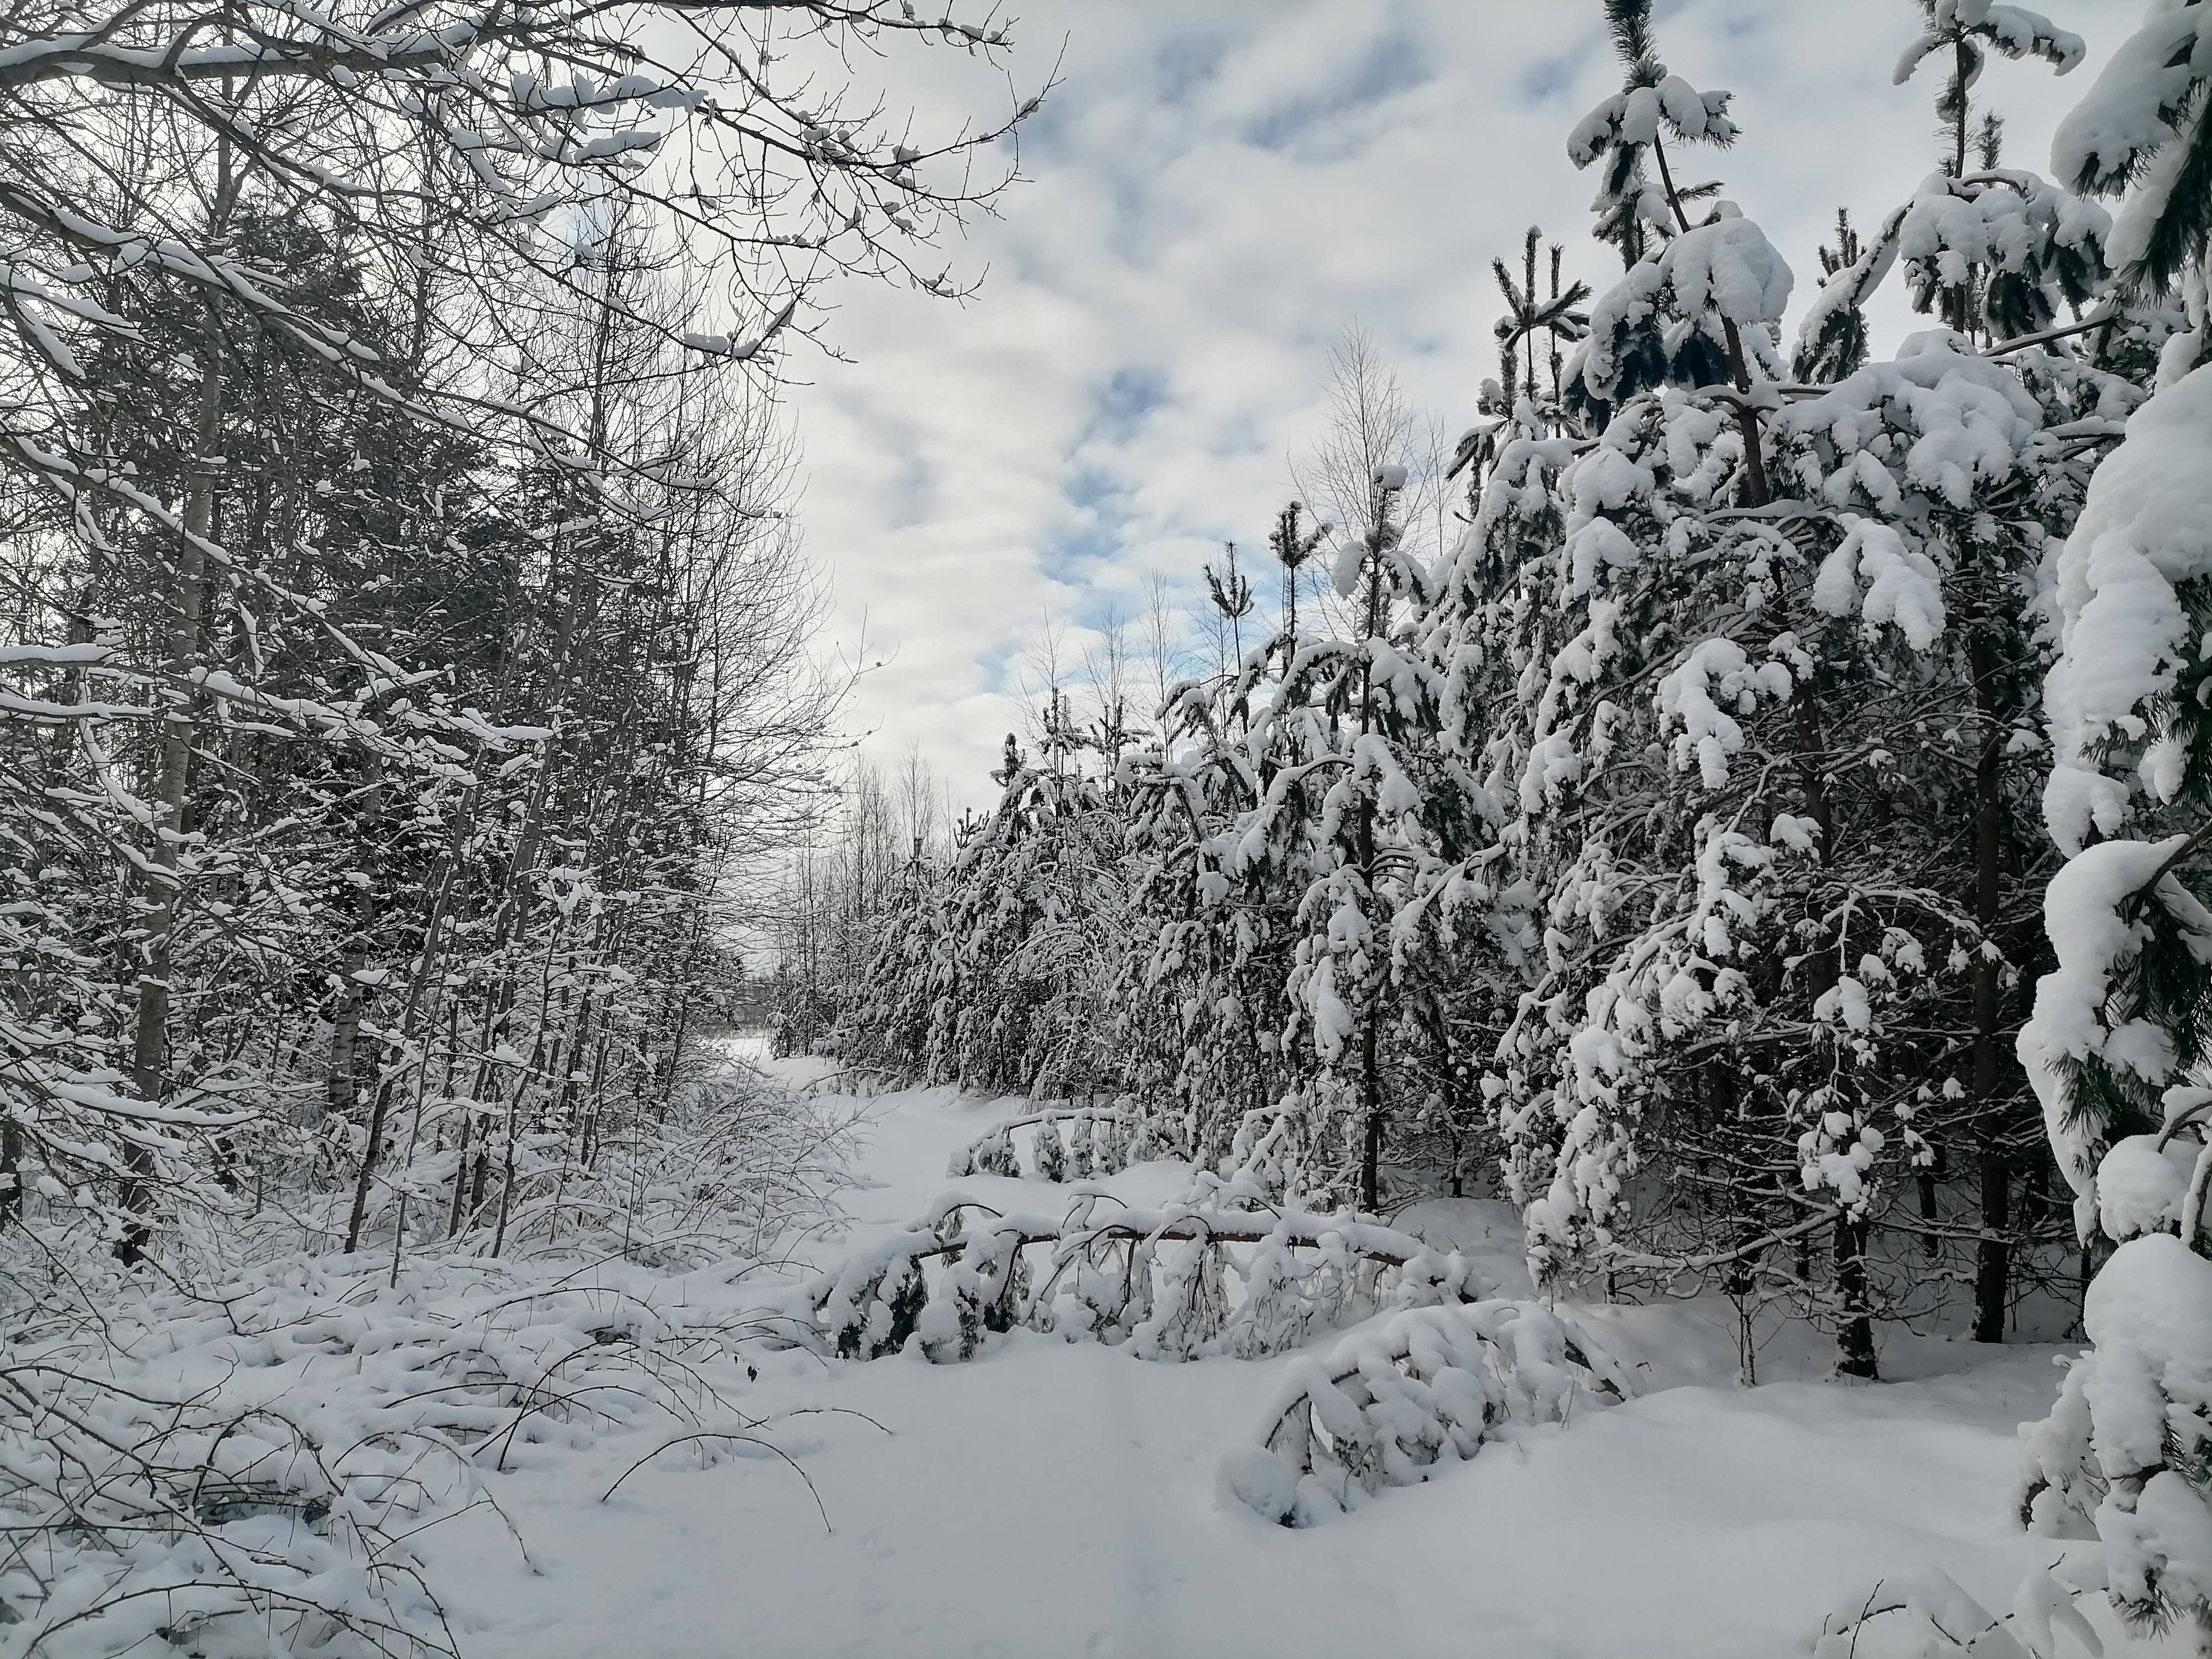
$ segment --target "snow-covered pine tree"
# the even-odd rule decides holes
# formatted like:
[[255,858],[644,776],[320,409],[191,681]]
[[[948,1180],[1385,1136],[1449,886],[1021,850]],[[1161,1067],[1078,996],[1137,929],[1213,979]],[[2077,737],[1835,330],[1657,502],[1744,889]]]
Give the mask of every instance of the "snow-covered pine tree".
[[910,836],[910,851],[885,908],[872,919],[868,952],[858,981],[826,1045],[837,1057],[902,1078],[919,1078],[925,1066],[933,1005],[949,975],[950,939],[945,928],[944,865],[920,834]]
[[1279,800],[1288,821],[1304,822],[1314,808],[1296,736],[1268,718],[1298,645],[1297,574],[1315,552],[1320,532],[1304,530],[1300,509],[1288,509],[1277,523],[1274,550],[1285,570],[1285,596],[1274,633],[1254,650],[1227,683],[1191,682],[1177,687],[1161,713],[1161,745],[1133,755],[1123,769],[1133,867],[1130,955],[1117,998],[1146,1139],[1210,1165],[1229,1154],[1243,1124],[1268,1117],[1297,1092],[1280,1034],[1289,1010],[1284,986],[1304,856],[1302,842],[1252,842],[1242,833],[1265,800]]
[[[1932,1159],[1926,1121],[1965,1097],[1970,1126],[2003,1117],[1997,940],[2021,920],[2000,890],[2005,796],[2023,787],[1997,763],[2018,723],[2026,574],[2071,513],[2064,419],[2106,389],[2092,370],[1989,362],[1965,337],[1919,337],[1902,356],[1786,408],[1773,338],[1790,274],[1758,229],[1723,202],[1692,224],[1665,152],[1668,140],[1734,136],[1711,125],[1727,99],[1674,84],[1652,55],[1646,7],[1610,5],[1629,84],[1577,129],[1570,153],[1619,179],[1659,175],[1635,198],[1649,251],[1592,309],[1592,337],[1569,369],[1595,441],[1506,444],[1499,458],[1537,488],[1488,488],[1440,648],[1462,665],[1518,659],[1514,714],[1483,731],[1466,714],[1446,727],[1511,793],[1516,860],[1546,921],[1542,974],[1504,1054],[1504,1120],[1539,1264],[1711,1273],[1749,1305],[1779,1292],[1834,1322],[1843,1370],[1871,1376],[1876,1284],[1868,1245],[1889,1167]],[[2043,316],[2094,283],[2100,214],[2033,178],[2009,174],[1972,185],[2042,234],[1945,260],[1933,241],[1912,257]],[[1490,627],[1523,625],[1521,639],[1474,640],[1476,577],[1516,534],[1558,518],[1559,537],[1510,565],[1528,598],[1486,603]],[[1899,238],[1902,216],[1823,293],[1842,309]],[[1982,1328],[2001,1331],[2007,1269],[2001,1236],[1982,1261]],[[1927,827],[1965,811],[1984,831],[1965,854]],[[2002,1229],[2008,1172],[1998,1161],[1984,1212]],[[1916,298],[1967,314],[1933,276]],[[1826,1266],[1807,1247],[1826,1232]],[[1946,1012],[1974,1007],[1965,1031]]]
[[[1817,428],[1834,400],[1883,410],[1904,459],[1881,459],[1894,486],[1842,484],[1850,505],[1893,526],[1935,559],[1949,623],[1965,653],[1945,673],[1971,682],[1971,721],[1938,717],[1919,747],[1972,765],[1972,797],[1952,808],[1973,823],[1971,889],[1979,944],[1972,949],[1971,1060],[1954,1104],[1919,1115],[1932,1159],[1953,1153],[1972,1161],[1978,1188],[1974,1334],[1981,1340],[2002,1340],[2022,1224],[2016,1180],[2025,1171],[2032,1196],[2046,1172],[2026,1083],[2008,1053],[2021,1019],[2021,969],[2039,965],[2033,902],[2047,871],[2027,805],[2040,790],[2044,760],[2027,724],[2037,702],[2044,642],[2033,600],[2049,538],[2071,527],[2097,444],[2141,394],[2065,334],[2045,337],[2063,307],[2077,315],[2106,284],[2104,210],[2029,172],[2001,168],[2002,121],[1972,100],[1987,52],[2046,60],[2062,75],[2081,59],[2083,44],[2037,15],[2006,6],[1955,6],[1946,1],[1924,7],[1929,26],[1899,60],[1899,81],[1928,60],[1948,67],[1936,104],[1943,143],[1939,168],[1868,244],[1839,258],[1801,325],[1797,364],[1822,376],[1843,367],[1863,304],[1899,265],[1913,306],[1951,331],[1942,349],[1959,357],[1988,353],[2009,375],[1906,362],[1905,386],[1874,391],[1862,372],[1843,376],[1846,388],[1800,410],[1801,424]],[[1972,399],[1995,392],[2021,409],[2014,380],[2035,402],[2043,431],[2009,460],[1973,453]],[[1918,1176],[1923,1216],[1936,1219],[1933,1169],[1924,1164]],[[1875,448],[1855,423],[1844,447]],[[1942,410],[1947,402],[1968,405],[1956,421]],[[1923,358],[1936,336],[1907,343]]]
[[961,844],[946,874],[940,928],[944,935],[924,1066],[927,1077],[996,1093],[1033,1093],[1042,1098],[1117,1092],[1122,1069],[1114,1048],[1107,994],[1119,963],[1110,942],[1120,934],[1126,901],[1119,818],[1108,807],[1103,787],[1079,764],[1084,739],[1069,715],[1064,694],[1054,690],[1044,715],[1044,752],[1032,762],[1009,734],[998,806]]
[[[1356,1138],[1358,1203],[1370,1213],[1378,1208],[1388,1100],[1384,1044],[1394,1037],[1402,1012],[1395,988],[1398,913],[1427,882],[1436,864],[1417,750],[1434,726],[1434,684],[1410,647],[1411,611],[1430,600],[1429,574],[1404,550],[1397,507],[1407,482],[1403,466],[1387,463],[1372,476],[1364,522],[1339,545],[1333,580],[1338,596],[1357,603],[1359,631],[1351,639],[1307,641],[1289,665],[1267,720],[1291,726],[1310,772],[1327,778],[1310,840],[1311,873],[1299,902],[1289,988],[1294,1011],[1284,1038],[1310,1043],[1322,1062],[1316,1104],[1322,1118],[1345,1117]],[[1243,834],[1247,846],[1288,840],[1272,790]]]
[[2212,1246],[2203,1231],[2212,1156],[2200,1071],[2212,1030],[2212,924],[2202,850],[2212,839],[2212,722],[2203,713],[2212,590],[2212,368],[2203,365],[2212,199],[2212,6],[2183,0],[2155,6],[2057,132],[2053,170],[2082,191],[2124,197],[2106,247],[2125,291],[2140,300],[2179,295],[2187,323],[2163,348],[2155,395],[2128,417],[2124,439],[2100,465],[2055,571],[2058,653],[2045,687],[2053,765],[2044,802],[2051,836],[2068,858],[2045,896],[2045,924],[2057,965],[2042,979],[2018,1048],[2043,1103],[2051,1145],[2076,1196],[2077,1224],[2118,1243],[2087,1291],[2083,1324],[2094,1347],[2069,1370],[2056,1409],[2031,1440],[2021,1515],[2037,1530],[2092,1527],[2103,1542],[2110,1596],[2131,1623],[2159,1628],[2184,1615],[2212,1643]]

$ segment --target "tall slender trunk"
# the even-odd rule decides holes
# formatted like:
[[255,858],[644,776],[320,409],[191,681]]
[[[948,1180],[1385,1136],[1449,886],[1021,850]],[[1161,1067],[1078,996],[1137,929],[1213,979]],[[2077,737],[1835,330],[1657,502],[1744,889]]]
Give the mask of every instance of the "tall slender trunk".
[[[1371,1214],[1379,1210],[1379,1168],[1384,1118],[1381,1096],[1379,1028],[1389,972],[1387,961],[1379,972],[1370,965],[1374,979],[1364,1012],[1361,1039],[1361,1110],[1364,1125],[1360,1184],[1362,1208]],[[1375,721],[1372,647],[1385,622],[1382,566],[1389,494],[1370,485],[1375,499],[1365,623],[1368,653],[1362,666],[1359,726],[1362,738],[1371,735]],[[1355,847],[1370,916],[1376,899],[1376,805],[1370,791],[1362,793]]]
[[364,995],[356,975],[366,963],[357,950],[349,949],[342,958],[340,977],[332,1013],[332,1030],[326,1065],[325,1100],[327,1112],[334,1118],[350,1119],[356,1102],[357,1090],[356,1050]]
[[345,1249],[349,1253],[358,1248],[393,1093],[398,1079],[397,1064],[404,1064],[414,1040],[426,992],[435,978],[443,941],[441,937],[459,864],[463,830],[474,800],[473,791],[456,810],[441,858],[431,911],[425,923],[421,951],[414,965],[398,1025],[395,1065],[381,1067],[373,1103],[350,1209]]
[[1379,1075],[1378,1021],[1371,1015],[1364,1024],[1362,1040],[1362,1110],[1365,1122],[1361,1176],[1362,1206],[1371,1214],[1379,1209],[1379,1166],[1383,1124]]
[[1461,1103],[1455,1084],[1455,1069],[1448,1019],[1441,1005],[1431,1001],[1423,1011],[1437,1058],[1439,1103],[1451,1159],[1450,1193],[1454,1198],[1464,1196],[1464,1170],[1462,1152]]
[[[1984,949],[1976,954],[1972,975],[1972,1085],[1980,1140],[1978,1177],[1982,1235],[1977,1248],[1974,1334],[1977,1341],[2002,1341],[2008,1308],[2010,1260],[2010,1172],[1997,1116],[2001,1075],[1999,968]],[[1996,653],[1986,625],[1976,628],[1969,647],[1982,738],[1976,771],[1976,918],[1985,941],[1994,934],[2000,915],[2003,830]]]
[[0,1224],[19,1218],[23,1210],[21,1176],[22,1146],[21,1127],[12,1116],[0,1123]]
[[[1362,1209],[1372,1214],[1379,1209],[1379,1166],[1382,1139],[1383,1119],[1380,1074],[1380,1024],[1388,969],[1385,966],[1377,975],[1362,1020],[1361,1042],[1360,1106],[1364,1125],[1360,1187]],[[1376,860],[1375,809],[1371,799],[1362,799],[1358,830],[1358,854],[1370,909],[1376,899]]]
[[464,1213],[469,1184],[468,1177],[470,1146],[476,1113],[471,1109],[463,1113],[457,1146],[453,1174],[453,1186],[446,1233],[448,1240],[458,1233]]
[[[205,544],[211,535],[223,400],[223,355],[216,319],[206,318],[195,420],[195,447],[172,587],[167,666],[173,682],[166,693],[153,803],[157,822],[143,886],[149,902],[136,993],[137,1005],[131,1073],[133,1089],[143,1101],[161,1102],[168,1093],[168,1031],[183,836],[187,833],[194,710],[184,682],[198,656],[206,577]],[[126,1266],[140,1260],[150,1237],[152,1157],[143,1145],[126,1136],[122,1149],[125,1174],[118,1188],[119,1205],[129,1218],[115,1253]]]
[[[332,1030],[326,1067],[325,1098],[327,1109],[333,1117],[350,1121],[358,1102],[358,1037],[368,995],[358,975],[367,965],[367,942],[374,932],[376,918],[376,900],[374,884],[365,884],[356,890],[354,905],[354,936],[342,953],[339,980],[332,1010]],[[374,825],[382,796],[380,761],[372,759],[374,772],[362,806],[362,814],[369,828],[363,840],[374,844]]]

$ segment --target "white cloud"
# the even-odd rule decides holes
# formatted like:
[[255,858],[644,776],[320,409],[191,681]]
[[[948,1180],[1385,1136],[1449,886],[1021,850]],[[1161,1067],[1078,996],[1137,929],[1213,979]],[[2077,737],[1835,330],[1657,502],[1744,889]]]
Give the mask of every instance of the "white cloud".
[[[1569,245],[1569,270],[1604,287],[1619,262],[1586,238],[1591,183],[1565,160],[1565,132],[1615,74],[1593,4],[1369,3],[1369,0],[1034,0],[1020,12],[1015,79],[1043,76],[1064,39],[1063,82],[1022,143],[1024,181],[973,233],[956,264],[989,274],[979,297],[963,307],[859,284],[842,294],[830,334],[852,363],[820,362],[795,396],[805,449],[807,540],[834,582],[836,637],[890,659],[861,684],[854,714],[885,756],[918,742],[962,800],[983,801],[1001,737],[1018,719],[1006,672],[1045,616],[1080,625],[1158,568],[1188,586],[1224,538],[1258,545],[1290,487],[1285,463],[1315,433],[1329,345],[1355,319],[1370,330],[1415,398],[1455,430],[1492,365],[1491,257],[1514,253],[1529,222]],[[1904,0],[1780,7],[1759,0],[1692,0],[1663,9],[1660,39],[1669,65],[1699,85],[1733,87],[1741,143],[1686,163],[1694,177],[1717,176],[1796,266],[1800,305],[1817,284],[1815,250],[1839,204],[1871,225],[1934,167],[1933,78],[1893,88],[1889,70],[1917,21]],[[2140,9],[2128,0],[2045,0],[2056,20],[2090,38],[2090,61],[2063,81],[2039,65],[1992,64],[1978,90],[2008,117],[2008,161],[2042,167],[2051,130]],[[953,53],[937,53],[910,95],[931,112],[994,107],[1003,89]],[[1878,342],[1907,325],[1902,308],[1876,317]]]

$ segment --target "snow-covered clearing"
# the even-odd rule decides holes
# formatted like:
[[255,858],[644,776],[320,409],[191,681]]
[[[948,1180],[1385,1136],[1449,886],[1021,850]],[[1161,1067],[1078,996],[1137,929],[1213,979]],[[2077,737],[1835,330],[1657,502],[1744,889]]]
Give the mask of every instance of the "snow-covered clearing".
[[[966,1364],[930,1364],[918,1351],[851,1363],[764,1338],[791,1325],[806,1272],[898,1231],[952,1187],[1006,1213],[1059,1214],[1071,1189],[1029,1178],[945,1176],[949,1155],[1030,1104],[934,1090],[842,1097],[823,1062],[775,1066],[852,1133],[842,1222],[791,1239],[769,1266],[693,1256],[659,1268],[547,1249],[496,1262],[474,1255],[291,1258],[248,1273],[216,1297],[137,1291],[110,1310],[116,1381],[143,1399],[191,1401],[172,1444],[195,1510],[238,1547],[300,1545],[314,1497],[371,1547],[330,1555],[325,1602],[364,1606],[348,1561],[395,1563],[398,1607],[475,1659],[866,1655],[880,1659],[1393,1655],[1762,1659],[1809,1652],[1825,1616],[1934,1571],[2000,1613],[2025,1578],[2073,1547],[2018,1534],[2005,1514],[2021,1423],[2045,1413],[2058,1382],[2051,1346],[1993,1347],[1891,1334],[1878,1386],[1823,1381],[1830,1344],[1803,1328],[1778,1328],[1759,1356],[1762,1387],[1736,1386],[1734,1323],[1724,1304],[1560,1308],[1635,1383],[1625,1404],[1578,1395],[1565,1423],[1501,1422],[1480,1451],[1309,1528],[1274,1527],[1223,1491],[1224,1455],[1253,1445],[1294,1366],[1344,1340],[1337,1330],[1266,1360],[1142,1361],[1121,1347],[1016,1328]],[[1528,1294],[1510,1210],[1479,1200],[1428,1200],[1398,1217],[1400,1227],[1463,1252],[1491,1290]],[[123,1651],[131,1620],[194,1651],[188,1602],[144,1596],[74,1625],[45,1654]],[[1143,1162],[1105,1179],[1116,1198],[1139,1208],[1170,1203],[1190,1180],[1183,1165]],[[1901,1644],[1899,1622],[1861,1641],[1854,1659],[1940,1651]],[[2104,1620],[2115,1656],[2180,1651],[2122,1640]],[[438,1602],[410,1602],[410,1571]]]
[[[1877,1387],[1820,1381],[1826,1345],[1785,1333],[1762,1354],[1763,1387],[1735,1387],[1732,1331],[1698,1305],[1589,1310],[1584,1317],[1645,1380],[1643,1396],[1564,1426],[1532,1429],[1328,1526],[1288,1531],[1216,1498],[1221,1454],[1249,1434],[1293,1358],[1146,1364],[1115,1349],[1016,1330],[969,1364],[933,1366],[915,1355],[848,1364],[793,1350],[761,1354],[743,1405],[750,1415],[822,1406],[866,1414],[798,1417],[774,1436],[815,1486],[830,1528],[793,1469],[757,1448],[703,1468],[694,1449],[670,1450],[602,1504],[599,1495],[654,1443],[641,1430],[573,1449],[535,1446],[494,1487],[537,1563],[534,1574],[487,1510],[443,1525],[432,1560],[464,1651],[477,1656],[1023,1656],[1522,1655],[1766,1659],[1807,1650],[1824,1613],[1863,1598],[1883,1576],[1937,1566],[2000,1611],[2024,1572],[2054,1559],[2059,1547],[2012,1531],[2003,1513],[2019,1421],[2041,1414],[2056,1389],[2055,1350],[1889,1338]],[[945,1190],[947,1154],[1018,1107],[937,1091],[910,1091],[872,1100],[848,1233],[809,1249],[816,1258],[905,1222]],[[1121,1196],[1158,1203],[1186,1172],[1153,1164],[1112,1178]],[[963,1188],[1038,1210],[1056,1201],[1042,1183],[975,1176]],[[1475,1204],[1425,1206],[1405,1224],[1473,1234],[1489,1217]],[[1510,1265],[1510,1237],[1494,1242],[1485,1265]]]

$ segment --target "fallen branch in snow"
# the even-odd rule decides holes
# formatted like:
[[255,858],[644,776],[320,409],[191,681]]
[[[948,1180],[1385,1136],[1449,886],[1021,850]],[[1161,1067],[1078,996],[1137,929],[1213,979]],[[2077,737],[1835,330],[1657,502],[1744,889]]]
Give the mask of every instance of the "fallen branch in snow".
[[760,1447],[775,1455],[799,1475],[817,1504],[827,1536],[835,1533],[816,1485],[800,1465],[786,1451],[758,1436],[739,1431],[695,1431],[669,1439],[632,1463],[601,1495],[599,1500],[602,1504],[612,1498],[623,1481],[663,1452],[678,1445],[710,1440],[739,1443]]
[[782,1449],[753,1432],[787,1416],[828,1414],[852,1416],[871,1424],[888,1437],[893,1432],[877,1419],[865,1413],[844,1407],[802,1407],[771,1419],[750,1419],[733,1429],[704,1429],[670,1437],[633,1462],[600,1494],[599,1503],[608,1502],[624,1481],[665,1451],[679,1445],[708,1441],[730,1441],[758,1446],[784,1460],[807,1486],[823,1521],[826,1534],[834,1534],[834,1529],[811,1477]]
[[[2066,1630],[2094,1659],[2104,1652],[2100,1637],[2075,1604],[2099,1586],[2076,1587],[2061,1582],[2054,1571],[2032,1572],[2019,1584],[2011,1613],[1996,1615],[1940,1568],[1926,1567],[1877,1582],[1861,1604],[1826,1616],[1811,1650],[1813,1659],[1856,1659],[1862,1636],[1877,1626],[1892,1636],[1901,1631],[1911,1640],[1911,1652],[1934,1659],[1942,1655],[1972,1656],[1972,1659],[2055,1659],[2055,1630]],[[1905,1651],[1886,1642],[1881,1651]]]
[[1419,1485],[1447,1453],[1471,1458],[1504,1423],[1567,1422],[1579,1401],[1599,1407],[1626,1398],[1632,1391],[1626,1373],[1576,1325],[1535,1303],[1498,1299],[1467,1305],[1419,1307],[1397,1314],[1378,1331],[1349,1336],[1324,1359],[1296,1362],[1255,1442],[1227,1454],[1219,1469],[1221,1494],[1285,1527],[1307,1527],[1345,1512],[1384,1486]]
[[[986,1333],[1023,1323],[1127,1342],[1138,1357],[1184,1359],[1213,1351],[1251,1358],[1289,1348],[1355,1305],[1416,1306],[1474,1298],[1483,1291],[1465,1257],[1440,1255],[1419,1238],[1353,1214],[1176,1206],[1099,1211],[1116,1200],[1099,1188],[1079,1186],[1063,1217],[1002,1215],[975,1199],[951,1194],[909,1228],[871,1244],[805,1286],[806,1304],[828,1345],[845,1358],[878,1358],[900,1351],[918,1334],[926,1357],[942,1364],[972,1358]],[[1243,1293],[1232,1309],[1223,1274],[1228,1245],[1255,1246],[1248,1258],[1230,1262],[1243,1282]],[[1024,1251],[1048,1245],[1042,1273],[1034,1276]],[[990,1218],[974,1231],[966,1224],[971,1213]],[[933,1278],[924,1264],[945,1264]]]

